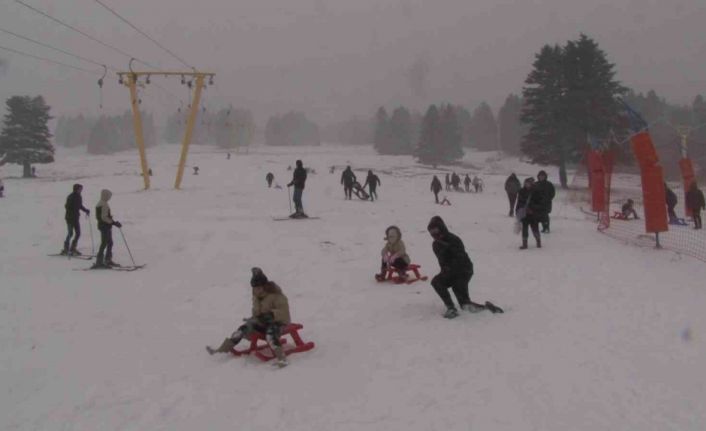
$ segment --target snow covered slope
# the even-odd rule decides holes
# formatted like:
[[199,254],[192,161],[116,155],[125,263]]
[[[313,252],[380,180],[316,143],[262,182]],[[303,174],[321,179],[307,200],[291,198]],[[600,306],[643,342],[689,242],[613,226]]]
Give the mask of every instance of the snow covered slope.
[[[556,200],[551,234],[544,238],[544,248],[519,251],[502,185],[511,167],[522,177],[535,174],[538,168],[513,161],[485,163],[486,153],[468,157],[481,171],[487,190],[482,194],[447,193],[453,206],[434,206],[429,184],[433,170],[415,165],[410,157],[379,157],[368,148],[256,149],[227,161],[224,152],[194,147],[188,165],[201,167],[198,177],[187,170],[181,192],[172,189],[178,156],[177,147],[161,146],[148,151],[154,189],[142,192],[136,153],[94,157],[62,150],[53,165],[38,165],[40,179],[21,181],[19,166],[2,167],[7,193],[0,203],[0,430],[511,430],[703,430],[706,426],[706,347],[706,265],[665,251],[629,247],[599,234],[580,212]],[[389,285],[373,281],[386,226],[399,225],[411,256],[430,277],[438,270],[426,224],[437,213],[463,239],[475,266],[470,295],[475,301],[491,300],[506,309],[505,315],[465,314],[451,321],[442,318],[443,306],[428,283]],[[259,265],[289,296],[293,320],[304,324],[303,337],[318,344],[313,351],[292,356],[290,366],[278,371],[254,358],[210,357],[203,346],[222,342],[250,312],[249,268]],[[134,273],[73,271],[91,263],[45,256],[60,251],[64,236],[63,205],[74,181],[83,183],[86,206],[95,207],[101,187],[114,191],[111,205],[137,262],[148,265]],[[272,221],[289,213],[287,189],[267,189],[264,176],[270,170],[283,187],[292,175],[285,169],[298,158],[318,173],[309,176],[303,202],[307,211],[321,220]],[[350,162],[354,169],[374,168],[382,180],[379,202],[343,201],[340,168]],[[115,232],[115,260],[130,263],[122,238]],[[84,218],[80,249],[91,252],[90,232]]]

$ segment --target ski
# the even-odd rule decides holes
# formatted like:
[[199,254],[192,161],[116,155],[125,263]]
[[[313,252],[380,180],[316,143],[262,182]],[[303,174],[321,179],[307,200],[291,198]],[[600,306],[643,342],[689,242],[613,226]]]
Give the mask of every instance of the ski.
[[84,255],[71,255],[71,256],[63,254],[58,253],[56,254],[49,254],[46,256],[57,257],[62,257],[67,259],[93,260],[92,259],[96,256]]
[[100,266],[102,267],[93,266],[86,268],[77,268],[73,270],[80,271],[99,271],[103,270],[110,271],[117,271],[130,272],[138,270],[146,266],[146,263],[141,265],[129,266],[114,266],[108,267]]
[[319,217],[300,217],[302,218],[285,217],[281,218],[273,217],[273,220],[276,221],[295,220],[317,220],[321,218]]

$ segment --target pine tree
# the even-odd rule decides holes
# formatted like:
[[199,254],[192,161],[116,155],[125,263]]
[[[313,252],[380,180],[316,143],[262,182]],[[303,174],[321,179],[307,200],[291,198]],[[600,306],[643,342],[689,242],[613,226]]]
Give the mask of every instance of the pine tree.
[[465,107],[461,106],[456,106],[454,107],[456,114],[457,122],[461,130],[461,137],[462,135],[461,144],[464,147],[472,147],[472,141],[471,137],[472,131],[472,115]]
[[522,99],[518,96],[514,94],[508,95],[498,113],[498,121],[499,141],[500,149],[508,154],[517,155],[521,155],[521,150],[520,143],[526,131],[526,127],[521,123],[522,103]]
[[435,166],[443,161],[443,137],[441,131],[440,117],[438,109],[435,105],[431,105],[424,116],[421,128],[419,145],[416,152],[416,156],[421,163],[426,164],[430,164]]
[[413,133],[412,128],[412,120],[409,111],[403,107],[399,107],[394,110],[387,126],[389,146],[386,152],[380,154],[409,155],[413,153],[412,137]]
[[0,135],[0,166],[6,163],[15,163],[23,166],[23,178],[31,177],[31,164],[38,163],[52,163],[54,159],[54,148],[50,142],[51,134],[48,127],[48,121],[52,118],[49,113],[50,107],[46,105],[43,97],[39,96],[32,98],[28,96],[13,96],[6,101],[7,111],[3,121],[3,129]]
[[442,161],[449,162],[459,159],[463,156],[463,151],[461,147],[462,139],[462,131],[457,119],[457,112],[453,105],[448,104],[441,107],[439,125],[441,133],[442,147]]
[[497,150],[497,124],[491,108],[486,102],[483,102],[474,110],[470,126],[469,137],[474,147],[482,151],[486,151]]
[[375,124],[373,141],[374,147],[379,154],[390,154],[390,132],[389,117],[384,107],[381,106],[376,113],[374,122]]

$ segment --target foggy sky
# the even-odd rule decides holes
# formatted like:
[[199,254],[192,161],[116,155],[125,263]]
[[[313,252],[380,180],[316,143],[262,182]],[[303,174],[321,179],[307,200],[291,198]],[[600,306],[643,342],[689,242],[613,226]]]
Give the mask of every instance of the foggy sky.
[[[205,105],[210,108],[229,103],[254,110],[258,124],[263,125],[267,115],[297,108],[321,123],[344,119],[351,115],[373,115],[376,106],[404,104],[420,110],[430,103],[451,102],[473,108],[485,100],[496,110],[510,91],[519,94],[536,52],[546,43],[563,43],[583,32],[594,38],[617,66],[617,79],[640,92],[653,89],[673,103],[689,103],[697,93],[706,94],[706,39],[702,25],[706,22],[706,0],[599,0],[435,0],[104,0],[109,5],[199,70],[216,72],[216,87],[206,89]],[[0,99],[16,94],[45,95],[54,115],[98,111],[98,77],[0,51],[0,57],[9,61],[4,74],[0,76]],[[22,0],[137,57],[167,70],[184,70],[184,66],[91,0]],[[11,0],[0,0],[0,27],[48,43],[120,69],[127,69],[128,59],[34,13]],[[169,95],[151,85],[142,92],[143,107],[163,116],[175,111],[181,102],[187,103],[187,90],[174,79],[153,79],[174,95]],[[0,33],[0,45],[96,70],[100,68]],[[127,89],[119,87],[115,76],[108,75],[103,93],[105,113],[115,113],[129,108]]]

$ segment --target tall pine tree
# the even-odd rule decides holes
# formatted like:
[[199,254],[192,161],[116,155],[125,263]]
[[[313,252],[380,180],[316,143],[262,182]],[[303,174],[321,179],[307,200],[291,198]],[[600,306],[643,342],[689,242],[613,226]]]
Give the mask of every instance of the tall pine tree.
[[43,97],[39,96],[32,98],[28,96],[13,96],[6,101],[7,111],[3,123],[3,129],[0,135],[0,166],[6,163],[15,163],[23,166],[23,178],[31,177],[31,165],[37,163],[52,163],[54,159],[54,148],[50,142],[51,134],[48,127],[48,121],[52,118],[49,113],[50,107],[46,105]]
[[393,112],[388,124],[388,134],[389,146],[386,153],[380,153],[382,154],[405,155],[412,154],[413,150],[412,139],[413,135],[411,115],[407,109],[403,107],[398,107]]
[[498,113],[498,125],[499,145],[501,150],[508,154],[515,155],[521,155],[520,141],[526,132],[526,128],[521,122],[522,100],[517,94],[508,95]]
[[381,106],[376,112],[374,122],[374,132],[373,141],[374,147],[379,154],[389,154],[390,140],[390,132],[389,117],[385,108]]
[[469,135],[469,139],[474,147],[482,151],[486,151],[497,150],[497,123],[490,107],[486,102],[482,102],[474,111],[471,121]]

